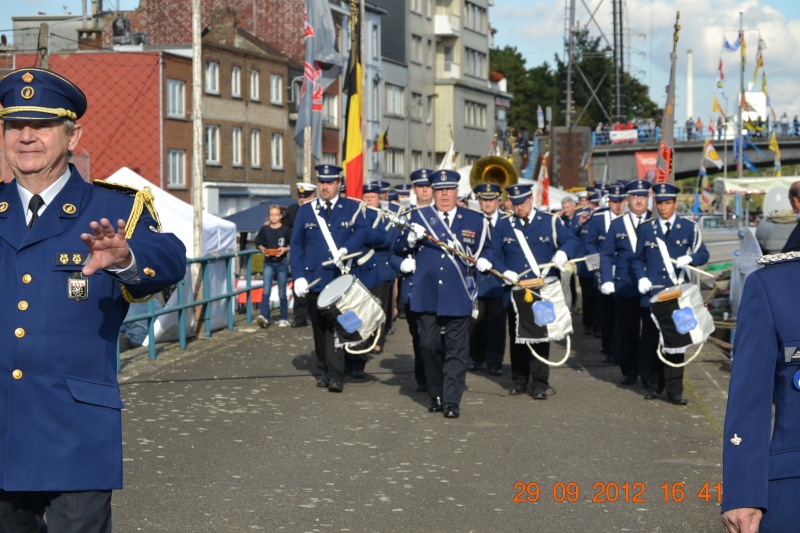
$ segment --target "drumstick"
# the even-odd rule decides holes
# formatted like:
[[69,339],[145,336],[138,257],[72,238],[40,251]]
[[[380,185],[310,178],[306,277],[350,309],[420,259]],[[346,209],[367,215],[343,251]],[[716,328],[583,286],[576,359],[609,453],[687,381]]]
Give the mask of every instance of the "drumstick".
[[[364,252],[362,252],[358,251],[350,254],[345,255],[339,258],[339,261],[343,261],[360,255]],[[331,265],[337,262],[336,260],[333,259],[322,262],[322,266],[326,266]]]
[[[698,268],[694,267],[690,265],[685,265],[679,268],[684,268],[697,273],[703,275],[710,277],[716,277],[715,275],[702,270]],[[672,258],[670,258],[672,263],[673,263],[677,265],[677,260]]]
[[[586,257],[581,257],[579,258],[573,259],[566,261],[569,263],[575,263],[583,261],[587,260],[586,259]],[[556,266],[554,262],[550,262],[540,265],[539,264],[540,269]]]
[[307,291],[319,282],[321,281],[321,277],[320,277],[309,283],[307,287]]

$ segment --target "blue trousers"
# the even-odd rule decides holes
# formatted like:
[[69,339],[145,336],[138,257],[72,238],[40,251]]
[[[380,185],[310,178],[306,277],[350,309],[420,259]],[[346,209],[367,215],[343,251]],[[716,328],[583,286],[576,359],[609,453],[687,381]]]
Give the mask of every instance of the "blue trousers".
[[288,260],[285,258],[278,262],[271,262],[265,259],[263,275],[264,288],[261,305],[261,314],[266,317],[269,317],[270,311],[269,299],[273,280],[277,277],[277,283],[280,306],[280,320],[288,320],[288,306],[287,291],[288,269]]

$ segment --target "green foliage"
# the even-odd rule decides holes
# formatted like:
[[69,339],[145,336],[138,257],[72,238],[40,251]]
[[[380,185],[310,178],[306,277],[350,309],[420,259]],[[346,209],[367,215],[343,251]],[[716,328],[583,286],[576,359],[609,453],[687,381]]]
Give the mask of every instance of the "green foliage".
[[[504,74],[508,82],[508,89],[513,95],[508,115],[510,125],[517,129],[524,127],[531,131],[536,130],[536,107],[540,104],[544,108],[551,106],[554,125],[565,125],[566,91],[568,67],[567,59],[554,56],[555,69],[546,62],[532,68],[527,68],[525,59],[515,47],[507,47],[490,51],[490,69]],[[598,122],[610,122],[613,98],[613,76],[611,55],[599,37],[593,37],[584,29],[575,35],[573,58],[572,93],[573,120],[578,124],[595,128]],[[624,73],[624,96],[626,120],[654,118],[659,124],[663,110],[650,99],[648,87],[628,73]],[[595,91],[596,99],[591,95]]]

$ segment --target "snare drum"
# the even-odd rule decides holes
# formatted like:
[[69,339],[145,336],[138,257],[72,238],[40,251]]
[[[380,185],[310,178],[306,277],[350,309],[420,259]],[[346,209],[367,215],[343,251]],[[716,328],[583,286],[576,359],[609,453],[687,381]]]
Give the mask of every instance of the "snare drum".
[[367,340],[386,320],[380,301],[354,276],[349,273],[336,278],[332,281],[321,291],[317,301],[318,308],[323,315],[335,325],[336,339],[336,348],[355,345]]
[[[511,295],[517,318],[516,331],[516,344],[526,344],[553,341],[559,341],[573,333],[571,313],[566,305],[562,287],[559,278],[554,276],[544,277],[544,284],[529,291],[516,286],[512,290]],[[525,302],[526,293],[533,294],[533,302]]]
[[705,342],[714,330],[713,319],[705,306],[699,287],[694,284],[684,284],[664,289],[650,299],[651,315],[659,331],[661,350],[665,353],[683,353],[691,346]]

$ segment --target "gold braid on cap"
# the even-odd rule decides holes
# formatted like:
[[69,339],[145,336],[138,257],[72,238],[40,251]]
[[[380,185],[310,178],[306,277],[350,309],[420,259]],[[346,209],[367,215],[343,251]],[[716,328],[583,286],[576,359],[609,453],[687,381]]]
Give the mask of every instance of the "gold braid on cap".
[[50,108],[34,106],[14,106],[16,107],[11,107],[0,109],[0,117],[13,113],[22,112],[38,112],[50,114],[60,118],[66,117],[73,120],[77,120],[77,115],[75,112],[62,108]]
[[[129,186],[107,181],[96,180],[92,183],[106,189],[119,191],[134,195],[134,203],[125,226],[125,236],[126,240],[132,238],[137,224],[145,207],[156,223],[158,232],[161,232],[161,224],[154,203],[155,198],[150,187],[146,186],[141,190]],[[150,295],[140,298],[133,297],[125,286],[121,284],[121,292],[124,299],[129,303],[144,303],[153,298],[155,294]]]

